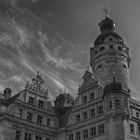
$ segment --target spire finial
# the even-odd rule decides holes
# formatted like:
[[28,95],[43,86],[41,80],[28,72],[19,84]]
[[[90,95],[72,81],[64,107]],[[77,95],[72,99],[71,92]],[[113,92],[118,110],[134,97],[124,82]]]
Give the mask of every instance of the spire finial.
[[107,9],[100,9],[105,12],[106,18],[108,18],[109,17]]
[[37,75],[40,75],[40,73],[41,72],[37,71]]
[[90,67],[88,65],[87,67],[87,71],[89,71]]

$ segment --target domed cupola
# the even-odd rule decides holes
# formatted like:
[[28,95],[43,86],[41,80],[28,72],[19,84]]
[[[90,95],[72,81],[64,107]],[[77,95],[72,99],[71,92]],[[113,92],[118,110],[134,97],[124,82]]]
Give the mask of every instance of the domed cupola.
[[95,46],[106,43],[110,42],[114,42],[118,43],[123,44],[123,40],[122,37],[115,32],[116,23],[110,18],[109,17],[106,12],[106,18],[102,20],[99,24],[100,30],[101,32],[97,38],[94,43],[95,45]]
[[106,18],[99,23],[100,29],[102,33],[106,31],[114,31],[115,29],[115,25],[116,25],[114,21],[107,16],[106,17]]

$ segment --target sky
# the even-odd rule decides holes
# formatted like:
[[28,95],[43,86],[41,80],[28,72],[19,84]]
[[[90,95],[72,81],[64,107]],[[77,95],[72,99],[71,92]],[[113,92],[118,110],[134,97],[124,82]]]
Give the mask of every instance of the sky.
[[82,82],[82,77],[85,71],[90,64],[90,48],[96,38],[100,33],[98,23],[105,18],[105,14],[101,9],[107,8],[109,15],[116,23],[116,30],[125,41],[125,43],[130,49],[131,58],[132,60],[130,68],[131,88],[133,92],[132,97],[140,99],[139,90],[140,92],[140,54],[139,56],[140,48],[140,1],[138,0],[68,0],[0,0],[0,93],[7,87],[11,87],[13,95],[24,89],[27,81],[31,82],[32,78],[36,76],[37,72],[39,71],[45,82],[45,87],[49,89],[49,93],[50,99],[54,100],[56,96],[65,91],[70,93],[75,97],[77,94],[78,87]]

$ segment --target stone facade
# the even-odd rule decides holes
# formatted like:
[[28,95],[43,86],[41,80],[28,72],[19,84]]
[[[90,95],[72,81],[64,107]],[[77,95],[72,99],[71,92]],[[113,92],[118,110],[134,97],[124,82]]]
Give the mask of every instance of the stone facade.
[[77,96],[75,99],[68,93],[61,94],[56,98],[53,106],[49,100],[48,90],[44,88],[44,81],[38,72],[36,78],[33,78],[31,83],[27,82],[24,90],[14,96],[11,97],[11,89],[7,88],[4,90],[4,94],[0,94],[0,139],[15,140],[94,140],[140,140],[140,102],[131,98],[131,92],[129,88],[129,68],[130,64],[129,49],[125,44],[122,38],[115,31],[115,24],[113,20],[107,17],[99,23],[101,32],[95,41],[93,46],[90,51],[91,58],[90,61],[91,67],[93,72],[90,72],[88,68],[83,75],[83,83],[79,87]]

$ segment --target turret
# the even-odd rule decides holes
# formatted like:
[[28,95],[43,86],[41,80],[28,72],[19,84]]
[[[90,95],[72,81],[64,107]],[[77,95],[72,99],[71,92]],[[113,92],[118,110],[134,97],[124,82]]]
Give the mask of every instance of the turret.
[[121,83],[116,81],[114,76],[113,78],[113,82],[112,82],[104,87],[104,92],[103,96],[106,108],[106,114],[108,117],[112,117],[112,116],[114,117],[120,115],[118,116],[123,116],[123,118],[126,117],[124,118],[129,118],[130,116],[129,117],[130,111],[129,107],[130,95],[130,91],[126,86]]
[[55,107],[58,108],[70,107],[74,102],[74,98],[68,93],[62,93],[64,94],[60,94],[60,95],[56,97],[55,103]]

